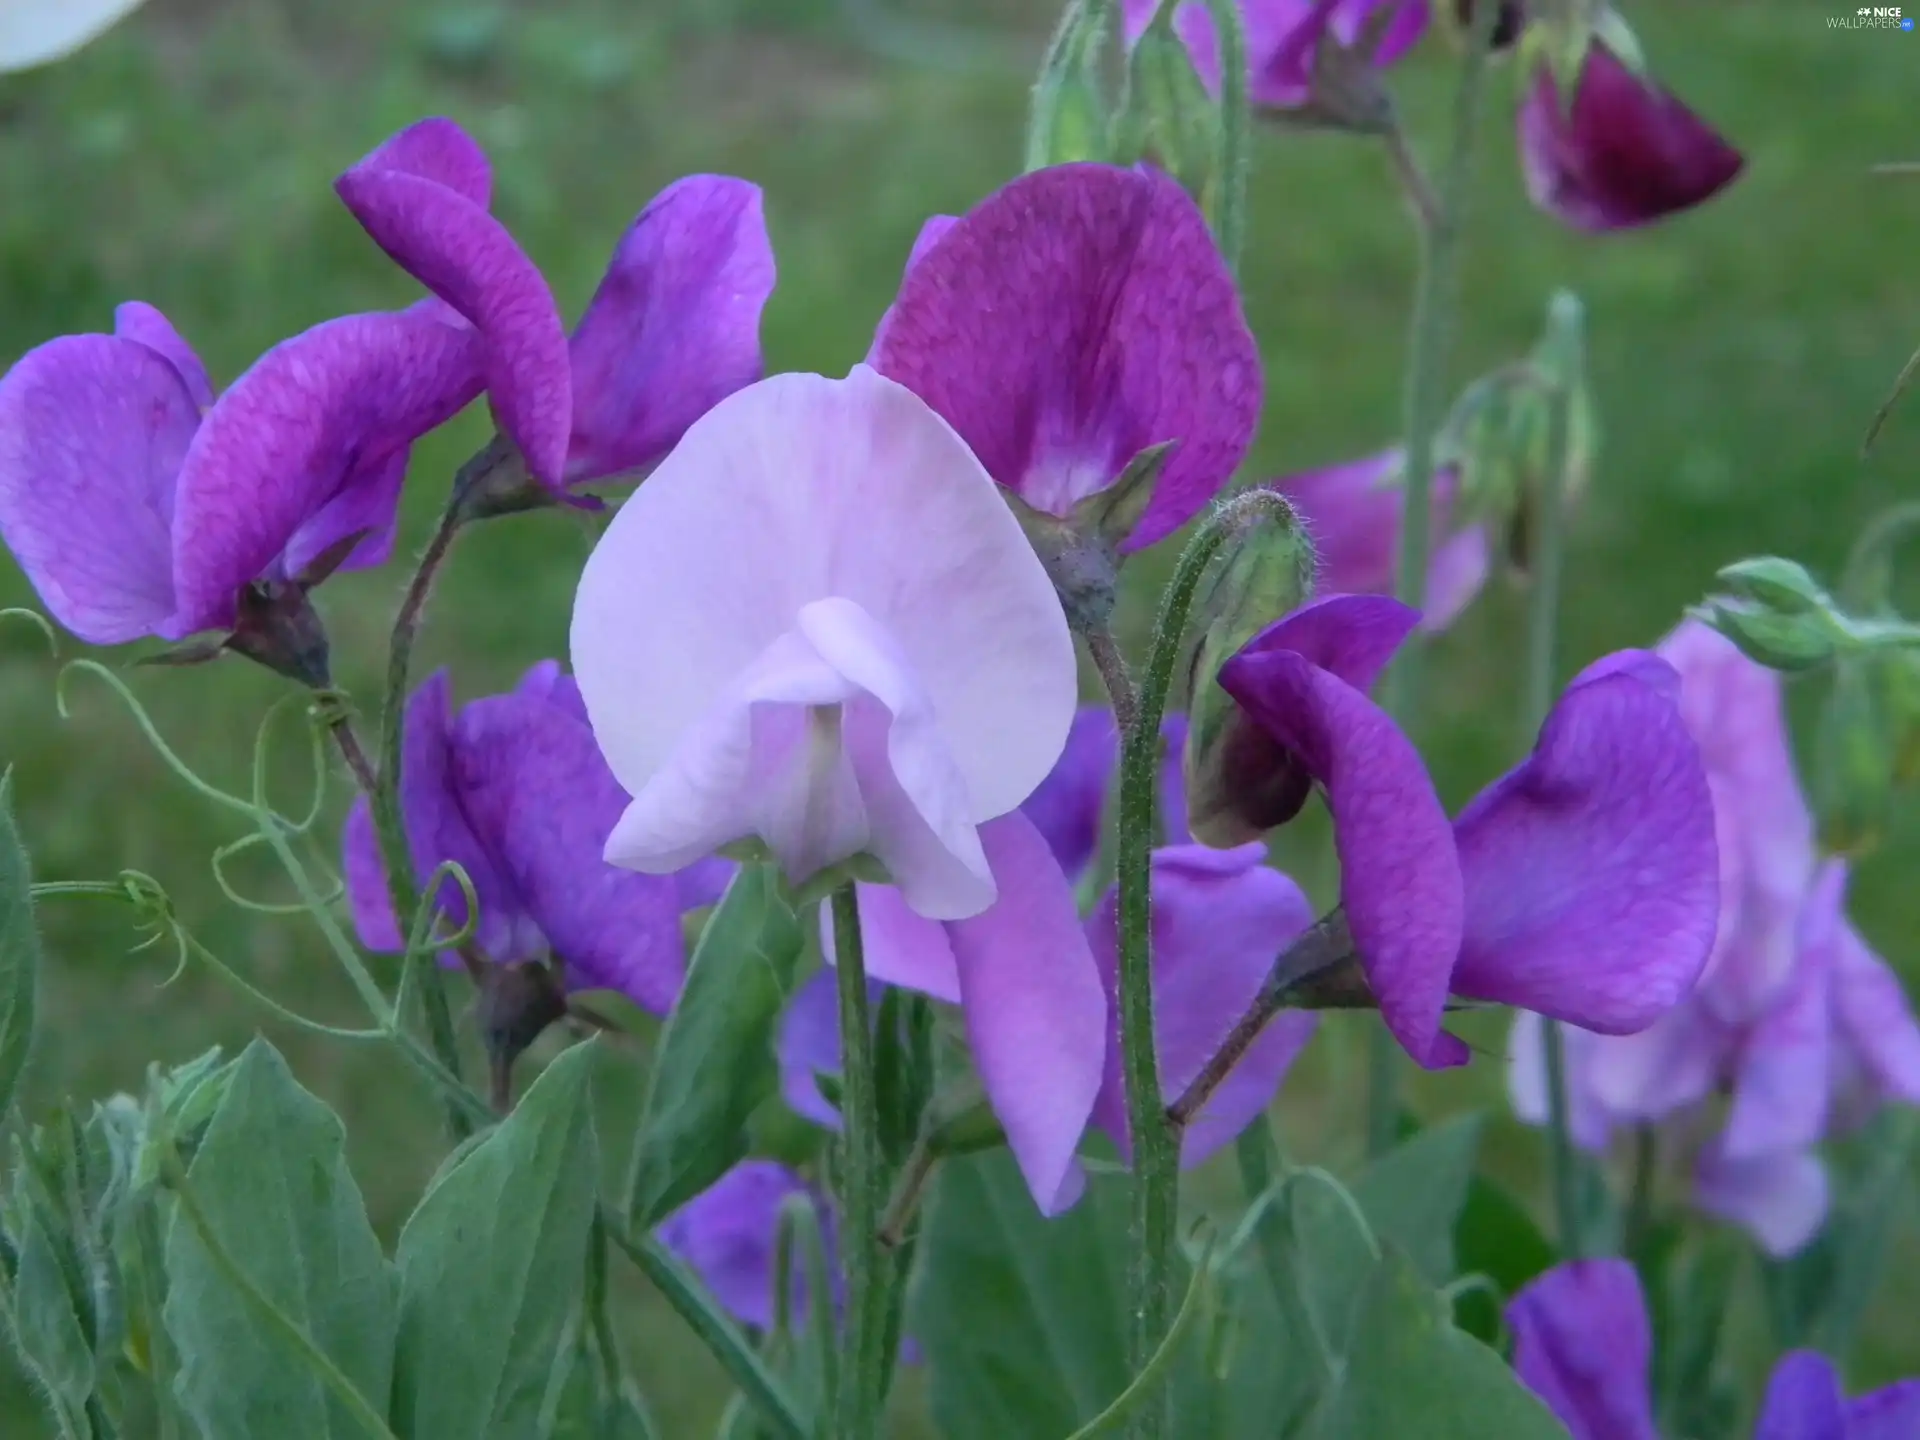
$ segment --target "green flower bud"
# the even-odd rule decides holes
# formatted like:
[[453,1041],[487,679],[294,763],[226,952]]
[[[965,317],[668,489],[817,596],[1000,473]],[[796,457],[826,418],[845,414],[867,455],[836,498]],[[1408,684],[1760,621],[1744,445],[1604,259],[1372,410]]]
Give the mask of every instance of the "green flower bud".
[[1844,647],[1845,638],[1822,613],[1782,615],[1735,600],[1716,598],[1691,613],[1732,641],[1749,659],[1786,674],[1815,670],[1832,662]]
[[1777,615],[1793,616],[1832,611],[1833,601],[1803,566],[1782,557],[1767,556],[1748,559],[1723,568],[1718,573],[1719,580],[1741,598],[1752,601]]
[[1178,3],[1167,3],[1134,45],[1128,60],[1126,97],[1115,122],[1111,159],[1122,165],[1146,159],[1176,178],[1211,215],[1216,207],[1210,203],[1210,193],[1217,184],[1221,145],[1221,111],[1195,69],[1187,47],[1174,30],[1172,21]]
[[1025,168],[1028,172],[1077,161],[1104,161],[1109,158],[1107,107],[1099,77],[1101,53],[1108,36],[1107,5],[1100,0],[1071,0],[1046,56],[1036,87],[1027,143]]

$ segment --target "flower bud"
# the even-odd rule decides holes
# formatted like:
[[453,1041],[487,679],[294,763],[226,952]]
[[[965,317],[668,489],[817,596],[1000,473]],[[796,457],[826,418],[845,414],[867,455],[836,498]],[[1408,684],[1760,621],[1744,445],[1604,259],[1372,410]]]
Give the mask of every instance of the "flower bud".
[[1781,616],[1799,616],[1832,609],[1832,603],[1824,590],[1802,566],[1785,558],[1769,556],[1743,560],[1720,570],[1717,577],[1738,596],[1756,603]]
[[1840,651],[1845,637],[1820,613],[1784,615],[1736,600],[1715,597],[1691,613],[1733,642],[1750,660],[1787,674],[1810,671],[1831,663]]
[[1173,16],[1179,5],[1163,4],[1153,21],[1134,44],[1128,59],[1128,79],[1124,105],[1116,118],[1112,160],[1127,165],[1144,159],[1174,177],[1206,208],[1210,189],[1216,184],[1221,148],[1221,118],[1219,109],[1194,65],[1186,44],[1173,30]]
[[1035,91],[1026,151],[1028,172],[1080,161],[1103,161],[1108,158],[1106,105],[1099,80],[1101,53],[1107,37],[1106,4],[1072,0],[1045,60]]
[[478,1005],[480,1027],[489,1062],[493,1106],[503,1112],[511,1106],[511,1072],[519,1057],[538,1040],[548,1027],[564,1018],[568,1012],[563,977],[557,967],[537,962],[517,965],[493,964],[483,970]]
[[1206,623],[1192,659],[1187,733],[1182,758],[1191,831],[1197,842],[1226,849],[1257,839],[1295,817],[1311,793],[1312,779],[1263,730],[1252,722],[1216,682],[1221,667],[1263,628],[1312,599],[1316,558],[1311,540],[1289,504],[1273,495],[1251,517],[1216,570],[1200,609]]

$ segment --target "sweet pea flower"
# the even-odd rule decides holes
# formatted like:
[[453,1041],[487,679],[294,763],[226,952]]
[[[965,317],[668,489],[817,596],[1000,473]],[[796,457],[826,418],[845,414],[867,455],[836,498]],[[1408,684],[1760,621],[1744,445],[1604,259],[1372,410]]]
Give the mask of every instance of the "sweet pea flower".
[[[1373,26],[1385,24],[1367,61],[1372,68],[1386,69],[1410,51],[1425,32],[1429,14],[1424,0],[1238,0],[1245,30],[1250,100],[1256,108],[1294,111],[1310,102],[1316,49],[1329,37],[1343,47],[1355,47]],[[1164,0],[1177,7],[1173,23],[1205,85],[1217,95],[1222,75],[1218,36],[1206,6],[1198,0]],[[1145,33],[1160,8],[1161,0],[1122,0],[1123,36],[1129,48]]]
[[483,337],[488,390],[500,429],[517,447],[535,481],[556,494],[595,480],[646,469],[672,448],[690,424],[719,400],[761,377],[759,321],[776,279],[759,187],[728,177],[698,174],[673,183],[640,212],[617,245],[607,271],[569,341],[553,296],[539,270],[490,211],[492,167],[478,144],[451,120],[430,117],[396,134],[339,177],[335,190],[376,243]]
[[[1564,1263],[1542,1274],[1516,1294],[1505,1311],[1514,1339],[1513,1369],[1569,1429],[1572,1440],[1660,1440],[1653,1416],[1650,1374],[1653,1336],[1639,1275],[1627,1260],[1608,1258]],[[1920,1432],[1920,1381],[1907,1381],[1846,1401],[1832,1362],[1812,1351],[1795,1351],[1780,1359],[1770,1379],[1752,1440],[1894,1440]]]
[[1644,226],[1703,203],[1729,185],[1743,169],[1744,159],[1721,135],[1650,78],[1637,72],[1597,36],[1588,42],[1570,101],[1562,94],[1551,63],[1538,64],[1518,114],[1519,151],[1527,189],[1533,204],[1576,230],[1599,233]]
[[[1353,461],[1295,474],[1272,482],[1268,486],[1293,503],[1309,528],[1319,561],[1318,588],[1326,593],[1391,593],[1395,587],[1398,546],[1406,496],[1399,483],[1405,452],[1397,446]],[[1452,518],[1458,499],[1458,475],[1450,468],[1435,475],[1431,501],[1431,549],[1421,630],[1442,631],[1466,609],[1485,583],[1490,569],[1490,538],[1483,522],[1454,527]]]
[[574,666],[600,748],[632,801],[606,844],[613,864],[665,874],[742,840],[758,839],[796,886],[859,856],[878,861],[910,910],[933,919],[962,919],[988,910],[999,893],[980,827],[1014,810],[1041,783],[1061,752],[1076,706],[1073,644],[1051,582],[986,473],[953,430],[911,392],[860,365],[845,380],[779,375],[732,395],[702,418],[613,519],[584,568],[571,625]]
[[1131,552],[1162,539],[1196,515],[1229,479],[1250,445],[1262,401],[1258,355],[1232,278],[1199,209],[1176,181],[1153,170],[1070,163],[1018,178],[951,224],[930,223],[891,308],[876,332],[870,364],[917,394],[950,422],[996,480],[1035,510],[1066,520],[1079,503],[1109,488],[1141,451],[1176,441],[1142,515],[1119,548]]
[[[775,1273],[781,1212],[790,1199],[804,1199],[814,1204],[828,1253],[829,1274],[833,1273],[834,1236],[831,1213],[824,1198],[795,1173],[772,1161],[750,1160],[734,1166],[721,1179],[665,1219],[658,1228],[658,1239],[692,1268],[724,1308],[739,1321],[763,1333],[773,1329],[780,1279]],[[794,1321],[803,1320],[808,1302],[805,1273],[796,1251],[789,1298]]]
[[[55,619],[86,642],[111,645],[150,635],[172,640],[249,624],[270,593],[296,586],[300,593],[335,569],[382,564],[392,547],[396,505],[413,441],[458,413],[479,392],[478,351],[471,334],[428,309],[350,315],[323,323],[269,349],[217,400],[203,364],[161,312],[132,301],[117,308],[114,334],[65,335],[29,351],[0,381],[0,533]],[[299,678],[324,685],[324,653],[313,664]]]
[[[409,700],[405,720],[401,799],[417,883],[424,884],[441,862],[455,861],[465,869],[479,903],[476,948],[499,965],[518,965],[553,955],[572,988],[615,990],[657,1016],[669,1012],[686,968],[680,914],[712,889],[711,862],[673,876],[640,875],[608,865],[600,853],[627,802],[594,743],[576,686],[554,661],[532,668],[513,691],[471,702],[454,712],[447,673],[432,675]],[[343,872],[356,930],[369,949],[403,951],[406,940],[392,910],[368,802],[362,797],[349,814],[343,840]],[[468,920],[462,890],[450,879],[440,885],[435,901],[453,924]]]

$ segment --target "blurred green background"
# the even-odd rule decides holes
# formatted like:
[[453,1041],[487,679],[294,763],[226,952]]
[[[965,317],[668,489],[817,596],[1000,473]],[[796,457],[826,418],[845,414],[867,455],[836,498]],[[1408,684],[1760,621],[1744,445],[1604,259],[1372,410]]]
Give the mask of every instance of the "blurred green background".
[[[0,357],[64,332],[108,329],[116,301],[145,298],[168,312],[224,382],[275,340],[343,311],[405,304],[417,294],[334,200],[331,177],[394,129],[427,113],[451,114],[481,137],[498,169],[496,207],[577,314],[627,219],[662,185],[688,171],[732,172],[762,183],[782,277],[763,329],[769,368],[842,372],[860,357],[922,219],[967,208],[1017,166],[1027,85],[1056,6],[1049,0],[566,0],[498,6],[389,0],[151,0],[135,19],[70,60],[0,85]],[[1920,181],[1869,176],[1873,162],[1919,157],[1920,36],[1828,29],[1840,0],[1696,0],[1629,10],[1662,77],[1745,148],[1751,168],[1722,200],[1648,233],[1597,239],[1568,234],[1527,209],[1511,153],[1511,75],[1498,76],[1476,196],[1457,381],[1529,346],[1552,288],[1567,284],[1587,298],[1605,445],[1571,552],[1564,666],[1660,637],[1728,559],[1783,550],[1830,574],[1862,521],[1901,492],[1920,460],[1920,402],[1895,418],[1871,462],[1857,458],[1862,428],[1920,334]],[[1394,439],[1413,250],[1384,155],[1348,138],[1263,133],[1257,149],[1245,290],[1266,363],[1267,407],[1250,478],[1328,462]],[[81,681],[70,721],[57,718],[45,650],[23,629],[0,633],[0,743],[40,878],[97,878],[131,865],[161,878],[196,934],[268,990],[307,1011],[357,1024],[352,1000],[303,922],[250,916],[221,902],[202,858],[232,832],[164,770],[104,690]],[[198,971],[163,992],[164,956],[131,953],[126,915],[96,901],[47,904],[49,968],[33,1100],[137,1088],[145,1064],[246,1041],[261,1015]],[[487,693],[564,647],[570,593],[592,529],[580,516],[545,514],[485,526],[463,545],[440,592],[421,660],[453,664],[464,695]],[[1498,586],[1439,644],[1424,740],[1450,803],[1462,800],[1514,758],[1521,601]],[[342,1110],[377,1224],[391,1235],[441,1153],[432,1114],[395,1064],[265,1025],[305,1078]],[[133,682],[184,754],[213,778],[238,784],[260,715],[282,687],[236,660],[202,671],[140,671]],[[1364,1019],[1331,1021],[1278,1107],[1286,1132],[1304,1153],[1337,1166],[1355,1155]],[[637,1290],[634,1362],[670,1436],[707,1433],[723,1392],[700,1352]],[[323,593],[341,683],[370,700],[400,579],[397,568],[333,581]],[[1856,881],[1858,922],[1910,979],[1920,978],[1920,889],[1909,883],[1920,833],[1910,826]],[[417,449],[401,543],[418,546],[457,465],[488,433],[479,407]],[[1920,1334],[1909,1308],[1884,1297],[1852,1370],[1859,1384],[1920,1368]],[[1423,1113],[1500,1098],[1499,1024],[1479,1025],[1480,1063],[1414,1092]],[[1400,93],[1429,150],[1446,90],[1445,59],[1430,45],[1404,72]],[[1538,1138],[1510,1124],[1495,1131],[1494,1162],[1525,1184],[1536,1176]],[[41,1420],[0,1360],[0,1435],[35,1436]],[[8,565],[0,601],[32,599]],[[1906,1252],[1890,1293],[1920,1277]]]

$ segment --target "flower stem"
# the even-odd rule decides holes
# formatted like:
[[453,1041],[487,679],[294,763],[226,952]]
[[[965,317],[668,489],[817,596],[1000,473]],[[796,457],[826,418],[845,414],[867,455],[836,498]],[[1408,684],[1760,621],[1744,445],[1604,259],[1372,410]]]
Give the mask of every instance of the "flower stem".
[[[1476,5],[1456,87],[1447,164],[1429,204],[1415,203],[1420,223],[1420,252],[1404,384],[1404,500],[1395,595],[1416,610],[1424,605],[1430,546],[1430,507],[1438,435],[1445,417],[1447,371],[1458,305],[1459,239],[1474,172],[1483,86],[1499,5]],[[1367,1130],[1369,1153],[1377,1155],[1394,1144],[1398,1133],[1400,1057],[1392,1036],[1382,1026],[1371,1037]],[[1417,716],[1420,704],[1422,650],[1416,635],[1386,677],[1386,707],[1406,726]]]
[[1138,693],[1125,657],[1110,629],[1102,629],[1085,634],[1088,650],[1108,694],[1118,732],[1123,736],[1131,731],[1138,711]]
[[831,898],[839,1026],[842,1046],[843,1190],[844,1252],[847,1287],[847,1322],[835,1434],[842,1440],[875,1440],[878,1434],[880,1350],[884,1334],[887,1287],[879,1234],[880,1210],[885,1201],[885,1175],[879,1143],[875,1065],[860,921],[854,886],[840,886]]

